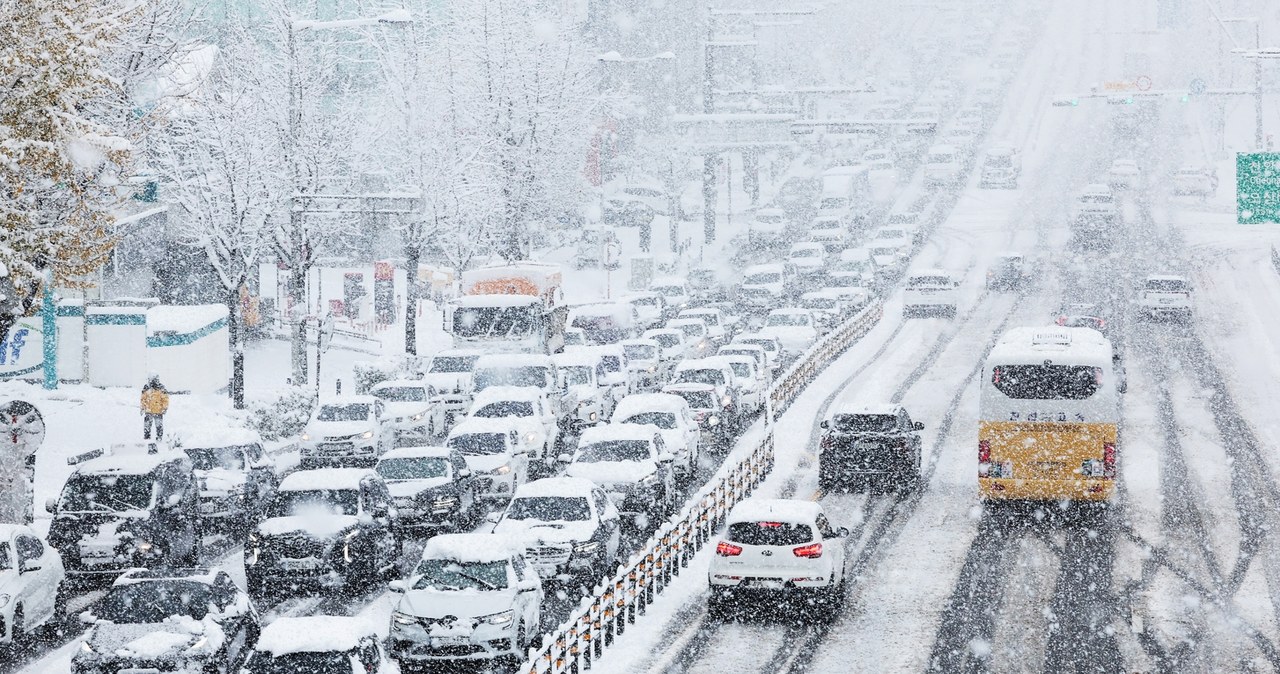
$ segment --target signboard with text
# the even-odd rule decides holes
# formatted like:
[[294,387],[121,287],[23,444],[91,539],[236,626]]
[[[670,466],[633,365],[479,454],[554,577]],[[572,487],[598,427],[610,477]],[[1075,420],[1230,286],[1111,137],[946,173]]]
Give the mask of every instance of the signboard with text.
[[1280,153],[1237,153],[1236,185],[1237,191],[1237,220],[1239,224],[1269,224],[1280,223]]

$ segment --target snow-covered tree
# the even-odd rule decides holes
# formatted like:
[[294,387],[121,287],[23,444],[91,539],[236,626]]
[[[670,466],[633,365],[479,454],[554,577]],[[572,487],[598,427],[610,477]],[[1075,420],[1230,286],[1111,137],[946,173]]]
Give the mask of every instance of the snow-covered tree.
[[228,313],[228,326],[232,355],[232,379],[228,388],[235,408],[244,407],[244,335],[241,294],[255,271],[284,195],[288,193],[283,161],[274,136],[260,131],[271,124],[256,90],[238,78],[234,52],[225,54],[199,91],[174,103],[166,112],[167,126],[155,143],[157,160],[168,182],[164,191],[175,206],[180,242],[203,250],[220,283]]
[[[109,234],[121,171],[129,162],[131,145],[100,113],[108,102],[119,98],[118,86],[105,68],[103,55],[112,49],[138,9],[136,4],[91,0],[0,0],[0,101],[0,262],[19,292],[17,312],[31,311],[46,273],[58,284],[69,284],[103,265],[115,241]],[[1,340],[17,317],[9,312],[0,317]]]

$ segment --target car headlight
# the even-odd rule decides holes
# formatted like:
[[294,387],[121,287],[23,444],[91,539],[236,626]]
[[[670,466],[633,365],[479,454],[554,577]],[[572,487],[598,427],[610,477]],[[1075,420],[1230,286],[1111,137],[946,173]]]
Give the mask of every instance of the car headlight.
[[159,554],[159,547],[152,543],[147,541],[142,541],[135,544],[135,551],[140,554],[144,555]]
[[343,537],[343,555],[344,561],[348,563],[352,561],[351,548],[351,541],[354,540],[359,533],[359,529],[357,529],[350,532]]
[[656,373],[656,366],[649,366],[648,371],[650,373]]
[[721,401],[722,405],[727,406],[732,405],[732,397],[729,395],[725,395]]
[[301,436],[301,440],[304,441],[309,441],[313,438],[312,437],[308,432],[303,432]]
[[189,647],[190,650],[198,650],[205,646],[208,642],[207,636],[202,635],[198,640],[192,643]]
[[81,651],[85,653],[92,654],[96,654],[96,651],[90,646],[87,638],[81,642]]
[[361,440],[362,439],[370,439],[372,438],[374,434],[372,430],[368,431],[367,431],[360,435]]
[[478,620],[491,625],[504,625],[511,622],[514,616],[514,608],[501,612],[479,617]]
[[402,625],[408,625],[417,623],[418,619],[414,616],[398,611],[393,611],[392,618],[394,623]]
[[433,501],[433,508],[437,509],[450,508],[454,507],[458,502],[458,498],[453,496],[438,496]]
[[532,432],[530,432],[525,435],[525,442],[533,443],[536,438],[535,434]]
[[412,416],[411,419],[413,421],[421,421],[423,418],[425,414],[423,411]]
[[707,422],[709,426],[715,426],[719,424],[720,420],[717,415],[712,415],[707,418]]
[[599,541],[586,541],[588,542],[576,543],[573,546],[573,552],[576,554],[589,554],[593,553],[598,549],[600,545]]
[[0,594],[0,608],[6,607],[11,599],[11,595],[7,594]]
[[497,475],[503,475],[511,473],[511,468],[510,464],[505,464],[492,470],[490,474]]

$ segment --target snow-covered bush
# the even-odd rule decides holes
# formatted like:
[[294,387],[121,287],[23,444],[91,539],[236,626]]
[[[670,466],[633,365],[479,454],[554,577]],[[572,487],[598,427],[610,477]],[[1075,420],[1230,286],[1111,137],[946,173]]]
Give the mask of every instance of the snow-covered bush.
[[280,440],[300,434],[308,421],[317,401],[314,389],[301,387],[291,387],[273,400],[256,401],[250,404],[248,422],[250,427],[257,431],[265,441]]
[[399,355],[381,358],[373,361],[358,361],[353,365],[354,387],[353,393],[360,395],[367,394],[373,387],[382,382],[394,379],[416,379],[423,370],[424,365],[421,358],[411,355]]

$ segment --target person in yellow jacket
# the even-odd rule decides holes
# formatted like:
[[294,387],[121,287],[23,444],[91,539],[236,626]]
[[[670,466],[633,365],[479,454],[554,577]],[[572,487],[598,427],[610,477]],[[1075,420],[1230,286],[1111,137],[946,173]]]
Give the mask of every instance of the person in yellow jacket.
[[140,406],[144,421],[144,440],[150,439],[152,426],[154,423],[156,434],[156,441],[162,440],[163,434],[163,417],[169,407],[169,394],[159,379],[158,375],[151,374],[147,383],[142,389]]

